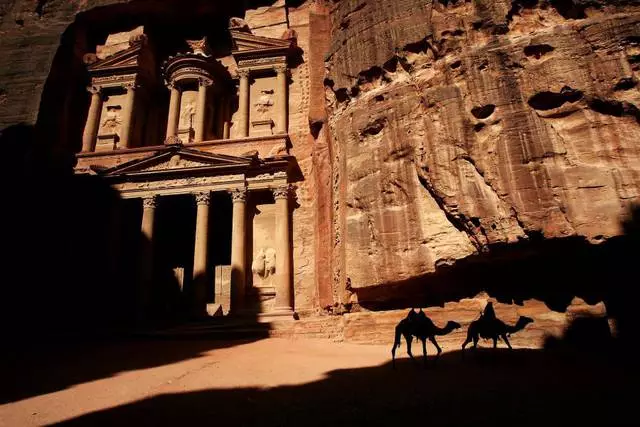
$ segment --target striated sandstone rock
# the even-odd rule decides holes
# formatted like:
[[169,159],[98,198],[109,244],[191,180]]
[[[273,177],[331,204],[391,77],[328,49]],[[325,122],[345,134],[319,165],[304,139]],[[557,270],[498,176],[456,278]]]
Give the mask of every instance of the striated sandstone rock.
[[640,31],[640,11],[624,2],[426,1],[415,0],[379,1],[352,0],[335,3],[332,13],[333,44],[327,59],[327,96],[334,147],[334,181],[335,229],[346,254],[341,281],[349,277],[353,289],[386,284],[433,271],[441,263],[449,264],[499,243],[514,243],[534,235],[549,238],[580,236],[596,243],[621,233],[620,223],[631,204],[638,199],[640,182],[637,140],[640,135],[637,81],[638,35]]

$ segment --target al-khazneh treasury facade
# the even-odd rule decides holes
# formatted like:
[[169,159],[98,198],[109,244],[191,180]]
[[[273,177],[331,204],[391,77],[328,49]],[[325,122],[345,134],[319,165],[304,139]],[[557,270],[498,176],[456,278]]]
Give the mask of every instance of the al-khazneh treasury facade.
[[[163,59],[155,57],[143,27],[109,35],[105,44],[84,57],[91,83],[88,88],[91,99],[75,174],[97,174],[114,189],[123,201],[133,200],[142,210],[139,227],[144,238],[133,271],[137,274],[139,314],[146,317],[172,304],[170,292],[159,296],[157,288],[179,288],[182,312],[194,316],[252,313],[289,317],[294,315],[292,255],[292,211],[296,201],[295,177],[297,164],[289,150],[291,143],[288,135],[290,64],[299,54],[294,30],[285,30],[280,38],[254,35],[242,19],[232,18],[230,22],[231,55],[220,59],[211,54],[206,39],[185,41],[185,49]],[[144,112],[150,105],[149,91],[160,82],[170,94],[165,136],[152,141],[144,135]],[[168,237],[161,243],[156,242],[157,234],[177,223],[190,223],[192,230],[181,228],[183,235]],[[114,206],[114,241],[120,233],[125,209]],[[159,211],[173,202],[173,218],[158,220]],[[163,270],[172,270],[173,276],[162,275]],[[189,219],[195,205],[195,220]]]

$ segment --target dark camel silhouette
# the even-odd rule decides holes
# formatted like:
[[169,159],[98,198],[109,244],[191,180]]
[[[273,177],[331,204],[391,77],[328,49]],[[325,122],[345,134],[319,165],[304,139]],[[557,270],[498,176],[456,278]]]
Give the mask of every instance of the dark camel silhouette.
[[493,348],[497,347],[498,338],[501,338],[507,345],[509,349],[512,349],[508,336],[525,328],[527,324],[532,323],[533,319],[521,315],[516,324],[512,326],[505,323],[497,318],[491,302],[489,302],[485,308],[484,313],[481,314],[480,318],[472,322],[468,329],[466,341],[462,345],[463,355],[466,346],[472,341],[474,349],[477,348],[477,343],[480,337],[493,340]]
[[394,370],[395,368],[395,357],[396,349],[401,345],[401,336],[404,336],[407,344],[407,352],[411,359],[415,361],[411,351],[411,345],[414,337],[422,342],[423,355],[425,366],[427,360],[426,343],[426,339],[429,339],[437,349],[437,357],[442,351],[440,347],[436,341],[435,336],[447,335],[452,331],[461,327],[459,323],[452,321],[447,322],[444,328],[437,327],[426,315],[421,309],[417,314],[412,308],[406,318],[400,321],[395,330],[395,337],[393,346],[391,350]]

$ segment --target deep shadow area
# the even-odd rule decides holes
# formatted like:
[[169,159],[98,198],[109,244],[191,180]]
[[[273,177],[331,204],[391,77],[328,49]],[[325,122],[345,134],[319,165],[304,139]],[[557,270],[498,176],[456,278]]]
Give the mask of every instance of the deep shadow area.
[[79,417],[60,425],[190,425],[211,424],[247,426],[406,425],[411,422],[420,425],[538,426],[543,425],[616,425],[633,424],[631,416],[634,389],[626,390],[632,383],[630,371],[614,357],[602,360],[584,355],[527,350],[481,351],[474,357],[468,357],[463,361],[460,352],[446,353],[426,370],[413,366],[408,359],[401,359],[395,372],[389,362],[381,366],[332,371],[324,379],[306,384],[265,389],[250,388],[220,389],[162,395]]
[[[11,162],[1,171],[8,185],[3,196],[2,251],[2,277],[0,281],[0,369],[3,381],[0,393],[0,404],[63,389],[72,385],[110,376],[123,371],[146,368],[196,357],[204,351],[221,346],[233,345],[233,340],[221,345],[217,329],[211,330],[206,322],[197,326],[207,338],[196,345],[174,345],[162,341],[146,343],[138,333],[174,325],[186,319],[161,314],[140,319],[142,309],[140,300],[139,261],[141,255],[154,245],[141,234],[141,204],[139,200],[124,204],[117,194],[97,176],[77,176],[72,173],[73,162],[62,162],[49,151],[35,146],[34,128],[28,125],[16,125],[0,132],[0,143]],[[253,340],[267,336],[269,325],[255,323],[256,317],[249,315],[242,318],[243,327],[253,325],[250,335]],[[164,285],[173,289],[179,287],[169,263],[158,263],[155,267],[156,275],[165,278]],[[124,212],[125,221],[113,222],[114,209],[117,204]],[[142,346],[138,351],[117,347],[118,340],[129,340],[130,349]],[[104,359],[102,351],[113,356]],[[158,287],[150,293],[158,295]]]

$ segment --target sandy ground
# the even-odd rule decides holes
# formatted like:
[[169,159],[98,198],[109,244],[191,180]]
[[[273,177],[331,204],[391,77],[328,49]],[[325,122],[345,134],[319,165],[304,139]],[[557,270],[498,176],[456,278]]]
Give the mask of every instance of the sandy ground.
[[418,420],[436,425],[486,424],[515,425],[556,425],[563,423],[590,425],[633,425],[627,413],[635,398],[624,389],[631,380],[631,370],[607,357],[582,359],[574,354],[555,353],[527,350],[485,350],[464,358],[456,351],[444,354],[436,364],[432,359],[425,370],[421,364],[414,367],[406,357],[404,345],[400,350],[403,356],[394,372],[390,364],[389,346],[344,344],[318,340],[265,339],[251,342],[192,340],[134,341],[85,346],[54,352],[37,352],[4,361],[0,414],[0,426],[50,425],[58,423],[84,425],[219,425],[391,425]]

